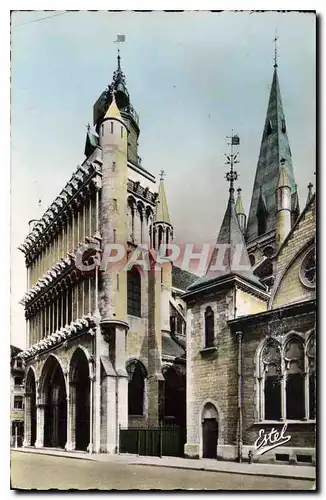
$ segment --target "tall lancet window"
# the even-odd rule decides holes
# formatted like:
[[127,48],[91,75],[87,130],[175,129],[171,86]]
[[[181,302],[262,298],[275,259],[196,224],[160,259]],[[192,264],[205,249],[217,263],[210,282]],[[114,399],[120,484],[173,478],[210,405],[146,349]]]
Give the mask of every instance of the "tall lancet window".
[[147,376],[146,370],[143,364],[139,361],[133,361],[127,365],[127,371],[129,380],[128,385],[128,414],[131,416],[142,416],[144,412],[145,380]]
[[127,314],[139,317],[141,317],[141,277],[139,271],[134,267],[127,272]]
[[303,343],[301,339],[294,337],[286,344],[284,353],[286,372],[286,419],[297,420],[303,419],[305,415],[305,401],[304,378],[304,354]]
[[281,352],[279,344],[275,341],[271,339],[266,342],[261,354],[261,376],[263,383],[264,399],[263,397],[264,405],[263,415],[265,420],[281,420],[281,381],[282,377],[281,360]]
[[206,309],[205,314],[205,346],[206,348],[213,347],[214,345],[214,314],[212,309],[209,305]]

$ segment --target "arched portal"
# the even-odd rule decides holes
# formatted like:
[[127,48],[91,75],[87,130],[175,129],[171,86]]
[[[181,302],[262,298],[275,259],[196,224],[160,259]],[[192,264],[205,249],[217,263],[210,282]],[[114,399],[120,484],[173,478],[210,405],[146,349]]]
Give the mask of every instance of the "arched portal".
[[186,426],[186,377],[179,369],[173,366],[163,369],[163,374],[165,382],[164,387],[164,419],[166,423],[172,423],[179,426]]
[[24,446],[34,446],[36,439],[36,384],[35,377],[33,369],[29,369],[26,379],[25,400],[25,423]]
[[71,417],[72,439],[75,443],[75,449],[86,451],[90,441],[90,389],[89,366],[87,358],[82,349],[78,348],[74,353],[71,360],[70,369],[70,410],[72,413]]
[[206,403],[203,409],[202,416],[202,432],[203,454],[203,458],[217,458],[218,431],[218,414],[215,406],[211,403]]
[[44,403],[44,447],[64,448],[67,440],[67,398],[65,381],[61,366],[54,356],[50,356],[47,360],[43,368],[41,379],[41,396]]

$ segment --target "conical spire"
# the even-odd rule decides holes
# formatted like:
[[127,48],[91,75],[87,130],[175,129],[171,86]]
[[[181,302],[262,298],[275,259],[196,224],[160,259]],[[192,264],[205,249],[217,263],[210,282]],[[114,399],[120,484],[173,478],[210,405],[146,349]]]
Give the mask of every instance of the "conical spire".
[[283,109],[277,69],[277,63],[275,58],[273,77],[261,145],[254,183],[246,233],[246,238],[247,242],[254,241],[259,235],[258,228],[257,211],[260,200],[260,190],[262,185],[267,212],[265,232],[275,230],[276,222],[276,215],[275,192],[278,184],[280,171],[280,162],[283,157],[286,161],[284,165],[291,188],[294,183],[294,177],[291,153],[287,133],[285,117]]
[[122,120],[122,118],[118,107],[116,103],[115,97],[115,93],[116,92],[112,91],[112,101],[108,109],[105,114],[104,119],[111,118],[116,118],[120,120]]
[[162,170],[161,172],[160,181],[157,200],[157,206],[155,215],[154,220],[154,222],[164,222],[170,224],[170,218],[168,208],[165,191],[164,185],[164,181],[163,176],[164,172]]
[[237,190],[238,195],[237,198],[235,207],[236,213],[241,231],[244,232],[246,223],[246,216],[243,205],[242,201],[241,192],[242,191],[240,187]]
[[[218,236],[205,276],[200,278],[188,288],[190,290],[203,287],[214,282],[215,280],[219,280],[224,277],[233,276],[239,276],[253,283],[263,289],[266,288],[259,281],[252,271],[250,262],[243,233],[239,224],[234,195],[234,181],[237,180],[238,175],[234,168],[234,164],[238,162],[238,153],[233,154],[233,141],[231,138],[231,153],[227,155],[227,160],[226,164],[230,166],[230,170],[226,175],[226,180],[230,183],[228,203]],[[243,207],[238,207],[243,211]],[[237,192],[240,195],[241,190]]]
[[286,187],[290,187],[291,189],[291,184],[290,186],[288,175],[286,170],[284,166],[283,166],[280,171],[278,183],[277,188]]
[[[263,289],[266,288],[259,281],[259,279],[253,274],[243,234],[239,225],[236,212],[234,196],[232,192],[230,192],[229,198],[226,210],[220,229],[216,243],[217,248],[214,249],[212,256],[205,275],[189,286],[189,290],[200,288],[217,279],[233,275],[242,277]],[[222,255],[218,254],[222,251]]]
[[313,194],[312,192],[313,184],[310,182],[307,187],[308,187],[308,193],[306,203],[307,205],[308,203],[311,199]]
[[241,193],[242,191],[240,187],[237,190],[238,195],[237,197],[235,209],[236,209],[236,214],[239,215],[245,215],[245,213],[242,201]]

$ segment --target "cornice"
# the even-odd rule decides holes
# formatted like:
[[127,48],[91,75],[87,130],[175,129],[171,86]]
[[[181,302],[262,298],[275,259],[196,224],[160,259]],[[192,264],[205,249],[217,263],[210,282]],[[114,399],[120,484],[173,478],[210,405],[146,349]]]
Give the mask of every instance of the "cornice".
[[88,332],[93,333],[91,329],[97,326],[97,322],[96,317],[89,314],[70,323],[61,328],[47,337],[41,340],[19,354],[19,357],[23,358],[25,361],[37,355],[42,354],[57,347],[62,344],[80,335]]
[[92,189],[96,190],[101,188],[101,178],[102,174],[101,169],[102,160],[96,159],[92,162],[86,161],[79,166],[58,196],[55,199],[25,239],[24,243],[18,247],[25,255],[26,261],[33,260],[47,241],[51,240],[53,235],[57,232],[58,228],[66,217],[68,212],[78,207],[87,196],[87,190]]
[[156,202],[157,197],[157,193],[154,193],[150,191],[148,187],[145,187],[145,188],[141,185],[139,181],[133,181],[130,179],[128,179],[127,184],[127,191],[132,194],[138,198],[140,198],[154,207]]
[[[34,302],[39,299],[56,284],[61,281],[63,277],[67,275],[70,271],[75,270],[76,274],[81,274],[75,266],[75,259],[76,257],[74,253],[68,253],[66,257],[62,258],[43,274],[43,276],[37,281],[35,285],[30,288],[19,302],[27,309]],[[95,243],[99,245],[99,238],[93,237],[89,237],[84,240],[88,243]],[[80,246],[84,244],[83,242]]]

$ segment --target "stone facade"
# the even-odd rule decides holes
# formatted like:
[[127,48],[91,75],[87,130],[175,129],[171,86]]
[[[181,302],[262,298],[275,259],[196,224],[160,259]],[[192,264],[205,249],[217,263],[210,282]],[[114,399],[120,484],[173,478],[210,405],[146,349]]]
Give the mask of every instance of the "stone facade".
[[[170,330],[170,314],[182,301],[180,297],[182,290],[172,291],[172,264],[168,262],[155,269],[152,261],[148,270],[136,256],[139,245],[147,245],[151,252],[158,251],[161,242],[168,243],[174,234],[169,217],[163,179],[157,190],[155,177],[141,166],[135,143],[139,133],[139,120],[130,102],[119,60],[119,66],[109,90],[104,92],[95,106],[96,134],[88,128],[85,149],[86,158],[41,219],[35,223],[21,248],[25,254],[29,287],[23,301],[27,323],[27,346],[21,357],[26,361],[25,398],[25,425],[24,446],[48,446],[117,454],[119,447],[119,429],[136,426],[157,425],[168,417],[180,422],[180,415],[185,415],[185,400],[178,414],[165,414],[164,398],[170,401],[185,389],[184,348],[176,336],[185,332],[183,325],[172,334]],[[165,378],[170,376],[173,369],[178,383],[165,386]],[[111,257],[112,248],[124,254],[113,263]],[[133,140],[129,142],[131,125]]]

